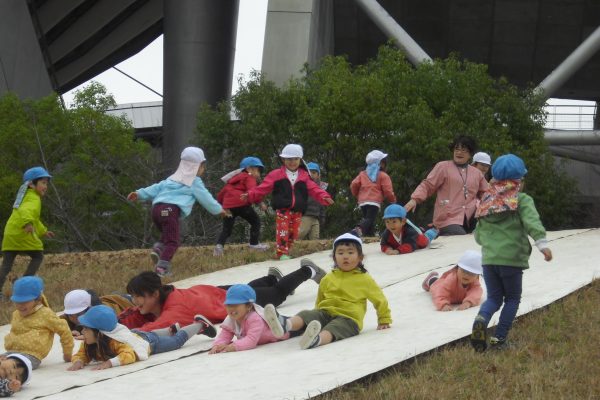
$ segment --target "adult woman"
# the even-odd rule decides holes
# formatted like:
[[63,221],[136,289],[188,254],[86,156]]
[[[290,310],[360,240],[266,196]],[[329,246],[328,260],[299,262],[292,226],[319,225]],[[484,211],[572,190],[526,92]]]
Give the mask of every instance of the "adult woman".
[[411,195],[411,200],[404,206],[408,212],[414,210],[417,204],[421,203],[435,193],[436,197],[433,220],[434,226],[440,231],[440,235],[461,235],[471,232],[473,228],[472,220],[476,209],[476,201],[489,186],[480,170],[468,164],[469,160],[475,151],[476,145],[472,138],[465,136],[459,136],[450,144],[449,148],[453,153],[453,159],[437,163],[427,177],[419,185]]

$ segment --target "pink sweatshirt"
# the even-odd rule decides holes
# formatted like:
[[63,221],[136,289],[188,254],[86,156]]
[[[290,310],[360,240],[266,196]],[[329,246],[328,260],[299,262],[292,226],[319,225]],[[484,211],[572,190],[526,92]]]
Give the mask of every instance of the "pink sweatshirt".
[[221,330],[213,345],[228,344],[232,343],[234,335],[238,340],[233,342],[236,351],[240,351],[253,349],[259,345],[289,339],[289,333],[287,333],[281,338],[276,338],[271,331],[264,319],[255,311],[250,311],[244,320],[240,324],[228,316],[221,325]]
[[456,304],[460,304],[467,301],[473,305],[479,305],[482,295],[482,289],[479,280],[465,287],[459,282],[457,274],[458,268],[457,266],[446,272],[437,280],[431,285],[430,291],[434,305],[439,312],[445,305]]
[[396,203],[396,197],[394,193],[391,179],[388,174],[382,171],[379,171],[376,182],[372,182],[364,169],[351,183],[350,189],[354,197],[356,197],[359,205],[366,203],[376,203],[382,205],[384,198],[390,203]]
[[[481,172],[470,164],[463,173],[453,160],[438,162],[427,177],[420,183],[411,196],[419,205],[429,197],[436,193],[433,221],[434,226],[438,229],[454,224],[463,225],[465,215],[469,219],[474,215],[478,199],[488,187],[488,183]],[[467,198],[465,199],[463,187],[466,183],[467,189]]]

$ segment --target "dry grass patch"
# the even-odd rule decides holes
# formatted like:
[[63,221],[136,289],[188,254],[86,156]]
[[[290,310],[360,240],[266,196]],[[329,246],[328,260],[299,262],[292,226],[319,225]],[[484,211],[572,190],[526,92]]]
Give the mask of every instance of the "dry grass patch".
[[481,354],[475,353],[466,340],[452,344],[349,385],[337,389],[318,398],[322,400],[435,399],[600,399],[600,347],[598,343],[600,320],[600,280],[595,280],[592,284],[541,310],[522,316],[516,321],[510,337],[514,344],[513,348],[503,351],[491,351]]

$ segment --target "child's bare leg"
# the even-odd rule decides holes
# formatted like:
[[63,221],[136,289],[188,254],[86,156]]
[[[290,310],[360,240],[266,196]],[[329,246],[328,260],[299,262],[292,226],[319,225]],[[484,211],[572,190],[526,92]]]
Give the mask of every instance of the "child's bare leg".
[[297,331],[302,329],[305,325],[303,319],[298,316],[293,316],[289,318],[288,318],[287,322],[288,326],[288,331]]
[[322,330],[319,335],[319,339],[320,338],[318,346],[320,346],[328,344],[332,342],[333,340],[333,336],[330,332],[326,330]]

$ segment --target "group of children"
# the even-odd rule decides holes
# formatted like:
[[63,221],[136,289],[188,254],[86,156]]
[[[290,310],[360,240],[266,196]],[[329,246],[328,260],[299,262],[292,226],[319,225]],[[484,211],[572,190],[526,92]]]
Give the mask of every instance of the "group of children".
[[[395,201],[389,177],[385,172],[386,153],[374,151],[367,156],[367,168],[350,185],[363,211],[363,220],[352,232],[339,236],[333,243],[333,270],[321,278],[314,309],[303,311],[291,317],[280,315],[273,304],[257,305],[255,289],[249,285],[234,285],[228,288],[223,302],[226,317],[210,354],[251,349],[257,345],[286,339],[301,332],[300,348],[309,349],[357,335],[362,329],[368,299],[377,311],[379,329],[388,329],[392,321],[387,299],[365,268],[360,234],[368,234],[384,198]],[[421,287],[431,293],[436,310],[449,311],[456,305],[461,310],[477,306],[483,296],[478,276],[483,274],[488,294],[474,321],[470,339],[475,350],[482,351],[491,346],[498,348],[506,346],[508,333],[517,311],[522,289],[522,271],[527,268],[531,248],[527,236],[533,237],[548,262],[552,259],[543,228],[531,197],[521,192],[523,178],[527,171],[522,159],[510,154],[498,158],[491,168],[493,179],[477,210],[476,240],[482,247],[482,253],[467,251],[455,267],[440,276],[435,271],[428,275]],[[251,223],[250,247],[264,250],[258,240],[259,225],[250,204],[260,203],[267,194],[272,193],[272,205],[277,214],[277,254],[279,259],[289,258],[289,249],[296,239],[309,196],[324,206],[333,204],[332,198],[302,167],[302,146],[291,144],[284,147],[280,155],[284,166],[269,173],[259,185],[256,181],[265,166],[255,157],[244,158],[239,169],[223,178],[227,186],[218,196],[221,204],[211,196],[200,178],[205,170],[205,158],[201,149],[193,147],[184,149],[178,170],[166,180],[129,194],[129,200],[152,200],[152,217],[162,236],[152,248],[158,276],[169,274],[171,267],[170,262],[179,244],[179,219],[189,215],[196,200],[213,214],[229,218],[240,216]],[[51,348],[54,333],[60,336],[65,361],[73,361],[68,370],[81,369],[92,360],[101,361],[96,369],[109,368],[145,359],[150,355],[179,348],[194,334],[203,333],[214,338],[216,331],[208,318],[198,315],[183,329],[178,324],[151,331],[132,330],[121,324],[114,310],[104,305],[86,307],[75,313],[76,322],[83,327],[79,334],[84,340],[79,352],[73,355],[73,334],[66,320],[58,318],[47,305],[43,293],[43,281],[35,276],[25,276],[15,282],[11,299],[16,307],[11,324],[11,331],[5,338],[6,355],[0,356],[0,394],[11,394],[27,381]],[[41,198],[46,192],[50,175],[40,167],[27,171],[7,227],[35,244],[35,250],[6,246],[4,242],[23,244],[5,233],[2,251],[42,251],[40,236],[51,236],[39,219]],[[409,221],[402,206],[393,203],[384,210],[385,231],[381,240],[381,251],[387,254],[402,254],[426,247],[437,234],[435,228],[424,232]],[[487,328],[492,316],[504,304],[494,337],[488,339]],[[231,231],[232,221],[228,221],[223,227],[215,253],[222,253],[224,244]],[[35,274],[37,259],[32,255],[31,275]]]

